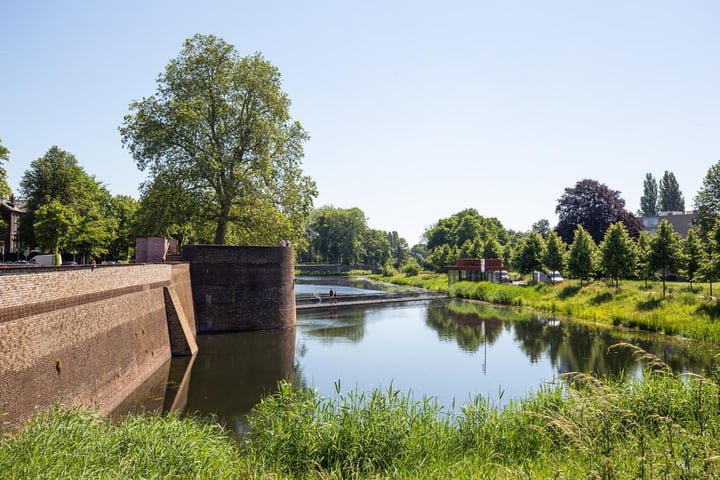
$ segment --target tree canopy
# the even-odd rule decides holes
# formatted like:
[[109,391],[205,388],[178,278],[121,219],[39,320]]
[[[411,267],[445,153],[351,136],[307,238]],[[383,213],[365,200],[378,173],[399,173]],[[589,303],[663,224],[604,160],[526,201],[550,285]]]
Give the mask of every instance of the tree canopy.
[[[21,180],[20,189],[27,206],[27,214],[21,218],[22,235],[31,247],[39,246],[45,249],[59,248],[70,253],[80,253],[98,256],[107,252],[107,245],[110,240],[111,232],[108,216],[108,209],[111,196],[105,187],[81,167],[74,156],[54,145],[48,150],[44,156],[33,161]],[[46,233],[65,229],[58,241],[53,240],[53,234]],[[37,237],[35,230],[38,225],[44,233]],[[40,209],[52,202],[57,202],[44,210]],[[35,218],[42,211],[43,218]],[[66,223],[69,217],[73,222]]]
[[647,173],[643,185],[643,194],[640,200],[640,209],[638,213],[641,216],[653,216],[658,214],[658,187],[657,182],[651,173]]
[[648,260],[650,265],[653,270],[662,272],[663,296],[665,296],[666,288],[666,278],[668,274],[678,272],[682,267],[683,261],[681,241],[679,234],[675,232],[672,226],[667,220],[663,219],[650,239],[650,252]]
[[[290,99],[281,89],[281,78],[278,69],[259,54],[242,57],[233,46],[214,36],[198,34],[187,40],[177,58],[171,60],[159,77],[156,94],[132,103],[120,129],[124,145],[130,150],[140,170],[149,172],[150,181],[143,191],[154,201],[144,201],[146,207],[163,211],[162,218],[179,229],[189,229],[195,215],[201,214],[212,227],[214,243],[274,244],[282,238],[298,242],[303,236],[303,229],[317,192],[315,183],[301,172],[303,144],[309,137],[300,123],[290,118]],[[191,208],[172,212],[171,198],[196,199]]]
[[307,237],[308,249],[299,256],[301,262],[310,262],[333,263],[351,266],[356,265],[364,265],[378,271],[389,262],[392,268],[400,268],[410,255],[407,242],[395,232],[385,232],[368,227],[364,212],[357,207],[346,209],[324,206],[312,211],[307,227]]
[[638,259],[638,249],[636,243],[630,238],[624,225],[622,222],[616,222],[609,227],[602,241],[599,246],[600,267],[611,279],[615,281],[616,289],[619,289],[619,280],[627,278],[634,275]]
[[695,205],[698,210],[698,219],[703,235],[707,235],[715,224],[715,217],[720,211],[720,160],[715,165],[711,166],[703,179],[702,185],[695,198]]
[[537,270],[542,270],[546,246],[545,242],[541,235],[533,232],[522,240],[512,259],[512,265],[514,269],[523,274],[527,274]]
[[583,280],[589,280],[594,268],[594,258],[596,253],[597,247],[590,234],[580,225],[574,232],[574,236],[573,241],[569,248],[567,264],[567,270],[571,277],[580,279],[580,284],[582,285]]
[[555,229],[565,242],[570,243],[578,225],[582,226],[591,236],[596,244],[600,242],[609,226],[614,223],[620,221],[624,223],[631,237],[637,238],[641,229],[641,224],[637,217],[625,209],[625,202],[620,196],[620,192],[613,190],[595,180],[585,179],[576,183],[574,187],[566,188],[565,192],[559,200],[555,210],[558,215],[559,221]]
[[684,198],[680,190],[679,185],[673,173],[666,170],[659,184],[659,194],[658,205],[659,211],[672,212],[684,212],[685,208],[685,203]]

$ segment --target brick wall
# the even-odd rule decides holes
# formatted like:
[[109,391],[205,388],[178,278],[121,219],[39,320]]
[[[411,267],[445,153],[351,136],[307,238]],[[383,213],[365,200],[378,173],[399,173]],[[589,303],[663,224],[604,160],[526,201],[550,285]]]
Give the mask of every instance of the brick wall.
[[296,315],[294,289],[294,255],[292,247],[248,247],[209,245],[188,245],[183,248],[183,260],[190,263],[193,298],[197,319],[198,332],[221,331],[236,331],[287,328],[295,325]]
[[187,265],[159,264],[121,266],[34,268],[0,269],[0,411],[6,414],[0,418],[0,430],[15,428],[37,408],[44,408],[58,400],[94,407],[102,413],[110,412],[127,396],[169,360],[172,349],[166,303],[166,291],[173,290],[177,309],[186,324],[172,327],[192,331],[193,338],[187,340],[191,348],[194,343],[194,318]]

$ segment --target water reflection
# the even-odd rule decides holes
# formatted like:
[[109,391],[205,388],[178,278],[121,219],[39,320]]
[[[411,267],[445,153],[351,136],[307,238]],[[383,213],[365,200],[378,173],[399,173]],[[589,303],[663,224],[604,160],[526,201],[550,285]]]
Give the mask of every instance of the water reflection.
[[[387,305],[360,306],[298,312],[297,328],[288,330],[199,335],[198,342],[200,349],[195,358],[172,359],[164,386],[163,411],[179,410],[204,415],[213,415],[238,436],[248,429],[246,415],[264,395],[274,392],[279,380],[314,388],[323,396],[333,396],[338,380],[344,391],[393,387],[412,392],[416,397],[432,396],[448,408],[455,402],[462,403],[477,395],[483,395],[500,407],[513,398],[521,398],[562,373],[578,371],[600,375],[639,375],[641,368],[628,350],[607,351],[609,346],[622,342],[632,343],[658,356],[675,370],[709,374],[716,350],[694,342],[670,339],[662,336],[606,329],[545,317],[518,309],[500,308],[474,302],[436,300]],[[151,405],[158,409],[159,390],[150,386]]]

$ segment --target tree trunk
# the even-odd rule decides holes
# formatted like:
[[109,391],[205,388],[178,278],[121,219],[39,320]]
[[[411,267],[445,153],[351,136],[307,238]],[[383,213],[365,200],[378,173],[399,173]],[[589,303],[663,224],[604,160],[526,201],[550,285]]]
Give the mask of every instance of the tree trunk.
[[229,203],[221,206],[221,210],[217,220],[217,224],[214,242],[214,244],[219,245],[224,245],[226,240],[227,228],[229,220],[230,205]]

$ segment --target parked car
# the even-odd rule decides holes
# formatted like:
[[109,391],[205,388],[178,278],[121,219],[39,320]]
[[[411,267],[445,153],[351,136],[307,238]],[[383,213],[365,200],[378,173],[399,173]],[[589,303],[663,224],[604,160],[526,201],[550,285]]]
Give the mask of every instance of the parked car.
[[555,284],[563,282],[563,278],[559,271],[553,271],[548,273],[548,278],[549,282]]
[[[36,265],[50,266],[55,265],[55,254],[40,254],[42,255],[37,255],[31,258],[28,263]],[[62,258],[58,255],[58,260],[62,263]]]

